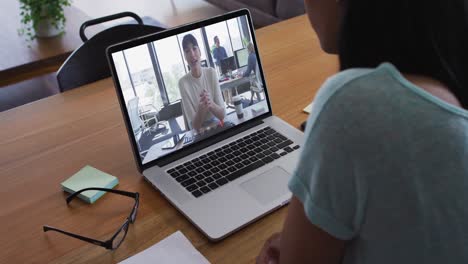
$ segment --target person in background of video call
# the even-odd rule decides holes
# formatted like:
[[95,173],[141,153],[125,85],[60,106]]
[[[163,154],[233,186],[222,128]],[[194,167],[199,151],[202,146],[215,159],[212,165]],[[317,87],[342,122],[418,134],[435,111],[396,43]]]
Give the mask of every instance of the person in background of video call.
[[216,66],[220,67],[220,64],[221,60],[227,57],[227,53],[224,47],[220,46],[220,42],[218,36],[215,36],[214,39],[215,47],[213,50],[213,57],[215,60],[215,62]]
[[[250,41],[247,46],[248,54],[249,52],[248,61],[248,65],[246,71],[244,71],[242,75],[243,77],[247,77],[251,76],[252,72],[254,74],[259,74],[255,71],[257,71],[257,58],[253,44]],[[251,79],[251,85],[259,85],[256,79],[256,76],[252,76]],[[252,105],[253,104],[254,92],[255,91],[251,90],[251,98],[250,105]],[[258,100],[262,100],[259,92],[255,92],[256,95]]]
[[252,72],[256,73],[257,58],[253,44],[250,41],[247,46],[248,52],[249,52],[248,61],[248,65],[247,70],[243,73],[243,77],[246,77],[250,76]]
[[[214,62],[219,72],[221,73],[221,60],[225,58],[227,58],[227,53],[224,47],[221,46],[220,43],[218,36],[215,36],[214,39],[215,47],[212,52],[213,54]],[[223,90],[223,95],[226,100],[227,105],[232,103],[232,95],[230,90]]]
[[216,122],[222,121],[225,116],[225,111],[224,102],[222,98],[217,76],[216,71],[212,68],[201,67],[200,59],[201,53],[196,38],[191,34],[186,34],[182,41],[182,45],[185,59],[190,68],[190,72],[181,78],[178,83],[181,96],[182,106],[183,113],[187,129],[194,129],[198,131],[202,128]]

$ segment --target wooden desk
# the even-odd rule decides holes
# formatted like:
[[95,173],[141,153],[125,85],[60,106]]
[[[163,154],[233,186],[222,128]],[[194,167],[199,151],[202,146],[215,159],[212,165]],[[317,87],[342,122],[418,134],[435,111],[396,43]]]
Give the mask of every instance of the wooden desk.
[[[256,222],[218,243],[211,243],[138,174],[112,83],[110,78],[87,86],[57,95],[0,113],[0,224],[0,263],[112,263],[120,261],[151,246],[177,230],[181,230],[198,250],[212,263],[253,263],[266,238],[281,228],[287,209],[283,208]],[[338,69],[336,57],[326,55],[320,50],[318,41],[304,16],[263,28],[257,32],[259,47],[274,111],[278,115],[296,127],[308,117],[301,111],[311,100],[323,81]],[[67,207],[64,199],[66,195],[60,189],[60,183],[82,167],[88,164],[116,176],[120,179],[119,189],[141,192],[140,207],[136,223],[130,227],[127,237],[119,249],[113,252],[57,233],[43,233],[42,225],[47,224],[98,239],[108,239],[124,221],[130,211],[133,201],[129,198],[107,194],[91,206],[77,200]]]

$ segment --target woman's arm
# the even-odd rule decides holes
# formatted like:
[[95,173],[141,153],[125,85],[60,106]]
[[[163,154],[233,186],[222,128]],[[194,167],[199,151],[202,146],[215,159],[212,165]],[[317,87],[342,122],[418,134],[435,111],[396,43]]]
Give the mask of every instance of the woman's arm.
[[341,263],[346,241],[340,240],[327,233],[310,222],[305,214],[303,205],[294,195],[290,203],[287,217],[281,235],[273,235],[272,239],[269,239],[262,250],[260,255],[257,259],[257,264],[278,263],[312,263],[316,264],[325,263],[330,264]]
[[188,130],[192,129],[193,127],[193,118],[194,116],[195,110],[192,103],[191,102],[190,96],[188,92],[188,89],[190,89],[184,81],[183,83],[183,78],[181,78],[178,83],[178,86],[181,97],[181,101],[182,111],[186,128]]
[[209,108],[210,112],[218,119],[221,120],[223,120],[225,116],[225,112],[224,108],[220,106],[213,102],[212,102]]
[[220,120],[224,120],[225,116],[225,106],[224,101],[222,97],[221,90],[217,77],[217,75],[214,69],[211,70],[212,78],[212,86],[214,87],[212,95],[213,100],[211,106],[209,110],[216,118]]
[[192,124],[193,128],[197,131],[199,131],[205,119],[206,115],[209,110],[210,107],[205,103],[201,95],[200,96],[198,106],[198,107],[194,114],[193,115],[193,119]]

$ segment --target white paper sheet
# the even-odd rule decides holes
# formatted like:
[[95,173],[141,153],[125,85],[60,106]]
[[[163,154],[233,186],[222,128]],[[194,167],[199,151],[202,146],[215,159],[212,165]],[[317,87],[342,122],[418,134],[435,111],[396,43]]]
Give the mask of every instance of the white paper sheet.
[[178,264],[182,263],[187,264],[208,264],[210,263],[200,252],[196,250],[187,238],[179,230],[168,237],[147,249],[119,263],[122,264],[138,264],[147,263],[170,264]]
[[310,103],[310,104],[306,106],[303,110],[305,112],[309,114],[311,113],[312,105],[314,103]]

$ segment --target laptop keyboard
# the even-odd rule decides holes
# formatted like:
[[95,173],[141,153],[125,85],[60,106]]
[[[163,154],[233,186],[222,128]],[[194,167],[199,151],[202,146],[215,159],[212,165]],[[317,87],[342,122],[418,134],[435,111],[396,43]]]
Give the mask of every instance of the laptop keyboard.
[[262,129],[212,151],[172,168],[166,171],[173,178],[195,197],[199,197],[248,173],[296,150],[301,147],[270,127],[267,127]]

